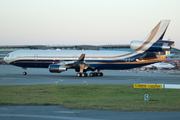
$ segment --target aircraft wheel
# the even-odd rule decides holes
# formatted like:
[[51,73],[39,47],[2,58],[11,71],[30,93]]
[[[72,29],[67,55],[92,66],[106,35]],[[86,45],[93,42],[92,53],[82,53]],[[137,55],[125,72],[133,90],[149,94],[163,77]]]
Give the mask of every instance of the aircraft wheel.
[[97,76],[103,76],[103,73],[99,72],[101,73],[97,73]]
[[83,77],[85,77],[85,74],[83,73],[80,75]]
[[98,76],[98,73],[94,73],[93,77],[94,76]]
[[100,73],[97,73],[97,76],[100,76]]
[[90,73],[89,76],[92,77],[95,75],[92,73]]
[[27,72],[23,72],[23,75],[27,75]]
[[103,73],[101,71],[100,76],[103,76]]
[[82,75],[81,73],[82,77],[87,77],[87,73],[82,73]]
[[85,73],[85,77],[89,76],[87,75],[89,74]]
[[83,75],[81,73],[76,73],[78,74],[75,76],[80,77]]

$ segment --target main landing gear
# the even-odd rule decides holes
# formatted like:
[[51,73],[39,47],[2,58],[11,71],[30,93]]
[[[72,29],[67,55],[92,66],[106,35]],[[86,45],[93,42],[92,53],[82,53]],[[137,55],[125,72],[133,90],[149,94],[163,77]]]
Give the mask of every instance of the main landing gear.
[[[103,73],[98,70],[99,71],[95,72],[94,71],[89,74],[90,77],[99,76],[103,76]],[[78,72],[76,76],[79,77],[87,77],[89,75],[85,72],[80,73],[82,72],[79,72],[79,74]]]
[[101,72],[92,72],[88,75],[91,77],[98,76],[103,76],[103,73]]
[[87,77],[88,75],[88,74],[84,72],[85,73],[79,73],[81,72],[77,73],[77,75],[75,76],[80,77]]

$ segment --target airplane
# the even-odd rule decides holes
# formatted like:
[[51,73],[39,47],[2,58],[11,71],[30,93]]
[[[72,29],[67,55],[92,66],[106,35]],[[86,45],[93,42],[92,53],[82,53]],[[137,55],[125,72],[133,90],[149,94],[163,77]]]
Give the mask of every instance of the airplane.
[[153,63],[155,64],[146,65],[148,66],[144,66],[142,67],[153,69],[172,69],[176,67],[172,64],[168,63]]
[[171,20],[161,20],[149,34],[145,37],[143,41],[132,41],[130,44],[131,49],[135,50],[137,52],[119,51],[106,51],[84,50],[20,50],[9,53],[8,55],[4,57],[4,61],[9,64],[24,68],[23,76],[27,74],[26,69],[29,68],[48,68],[51,73],[60,73],[68,70],[69,69],[73,69],[77,72],[76,76],[81,77],[86,77],[88,76],[87,71],[91,71],[89,75],[90,77],[95,76],[103,76],[103,73],[99,71],[102,70],[118,70],[129,69],[143,66],[154,63],[159,62],[166,60],[166,55],[158,55],[155,53],[160,52],[166,50],[170,50],[172,45],[174,45],[174,41],[168,41],[162,40],[169,24]]

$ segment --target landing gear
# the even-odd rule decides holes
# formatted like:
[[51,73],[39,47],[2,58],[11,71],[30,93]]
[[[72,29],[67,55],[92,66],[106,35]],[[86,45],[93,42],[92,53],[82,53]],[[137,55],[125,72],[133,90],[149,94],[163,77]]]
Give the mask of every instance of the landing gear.
[[24,72],[21,74],[26,75],[27,75],[27,72]]
[[92,72],[88,75],[91,77],[98,76],[103,76],[103,73],[102,72],[98,73],[94,72]]
[[77,69],[75,69],[77,73],[78,70],[78,72],[76,76],[79,77],[87,77],[89,75],[86,73],[86,69],[89,67],[85,64],[79,64],[79,68],[80,66],[79,70]]
[[[78,72],[76,76],[79,77],[87,77],[88,76],[86,72],[88,68],[88,65],[83,63],[81,60],[82,63],[80,65],[79,63],[79,68],[74,70],[77,72]],[[88,75],[91,77],[96,76],[103,76],[103,73],[99,71],[101,70],[97,69],[97,71],[98,72],[94,72],[96,69],[91,69],[92,72]]]
[[103,76],[103,73],[99,71],[101,70],[96,71],[98,72],[94,72],[94,71],[89,74],[90,77],[97,76]]
[[79,73],[81,72],[77,73],[77,75],[75,76],[80,77],[87,77],[88,76],[87,73]]
[[76,77],[77,75],[77,77],[81,77],[81,73],[77,73]]
[[88,75],[91,77],[95,76],[94,75],[94,73],[92,72]]
[[96,76],[103,76],[103,73],[101,72],[96,74],[99,74]]
[[27,68],[23,68],[24,70],[23,74],[22,72],[23,75],[27,75],[27,71],[26,73]]
[[87,77],[89,75],[86,73],[82,73],[81,76],[83,77]]

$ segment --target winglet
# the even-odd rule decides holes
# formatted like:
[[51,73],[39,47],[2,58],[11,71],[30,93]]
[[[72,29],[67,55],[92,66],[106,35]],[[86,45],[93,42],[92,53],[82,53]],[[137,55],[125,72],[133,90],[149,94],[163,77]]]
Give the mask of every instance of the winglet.
[[78,60],[79,61],[84,61],[85,55],[86,54],[81,54],[81,55]]

